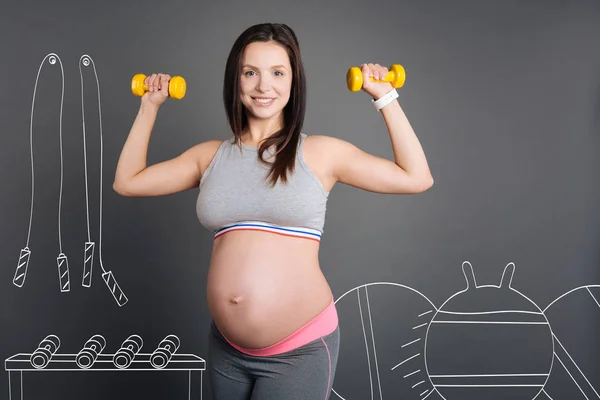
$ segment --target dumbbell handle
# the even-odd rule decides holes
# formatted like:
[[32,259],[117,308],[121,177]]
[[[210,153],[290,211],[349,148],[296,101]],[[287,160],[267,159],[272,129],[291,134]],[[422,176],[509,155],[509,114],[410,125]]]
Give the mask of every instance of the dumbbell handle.
[[[184,78],[180,76],[173,76],[169,81],[169,96],[175,99],[181,99],[185,96],[186,90],[186,82]],[[138,96],[142,96],[150,89],[145,83],[146,75],[142,74],[137,74],[132,78],[131,85],[131,89],[134,95]]]

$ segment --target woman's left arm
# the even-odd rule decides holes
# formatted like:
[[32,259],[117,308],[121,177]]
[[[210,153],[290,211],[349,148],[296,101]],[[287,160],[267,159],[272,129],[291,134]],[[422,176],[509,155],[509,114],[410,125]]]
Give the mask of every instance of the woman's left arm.
[[[399,194],[418,193],[428,190],[433,184],[433,180],[424,151],[408,119],[397,99],[382,107],[380,112],[387,126],[392,145],[395,162],[367,153],[350,143],[340,139],[329,138],[330,143],[328,147],[333,153],[331,170],[334,180],[359,188],[378,193]],[[388,73],[388,69],[377,64],[362,64],[361,68],[363,75],[363,90],[376,100],[390,92],[393,88],[389,82],[373,82],[368,78],[381,79]]]

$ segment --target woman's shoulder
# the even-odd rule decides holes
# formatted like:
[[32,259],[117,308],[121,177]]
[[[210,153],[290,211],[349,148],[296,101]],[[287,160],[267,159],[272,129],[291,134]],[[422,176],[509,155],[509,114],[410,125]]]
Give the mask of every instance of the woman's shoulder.
[[194,154],[196,160],[201,174],[203,174],[211,163],[215,157],[220,147],[229,140],[215,139],[209,139],[199,143],[195,145],[190,149]]
[[302,157],[308,164],[327,171],[334,168],[338,158],[344,154],[344,149],[352,145],[346,141],[332,136],[321,134],[309,134],[303,133],[304,137],[303,143],[301,149]]
[[193,151],[201,158],[208,156],[208,157],[212,158],[218,150],[221,145],[225,143],[226,140],[220,139],[209,139],[196,144],[190,149]]
[[338,151],[343,151],[343,150],[353,146],[350,142],[336,137],[322,134],[313,134],[301,133],[304,137],[304,148],[308,150],[308,151],[317,152],[324,154],[332,154]]

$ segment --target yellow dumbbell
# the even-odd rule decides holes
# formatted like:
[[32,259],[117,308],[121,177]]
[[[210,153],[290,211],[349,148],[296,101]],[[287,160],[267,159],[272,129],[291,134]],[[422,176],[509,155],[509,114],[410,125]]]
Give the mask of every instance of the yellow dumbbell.
[[[180,76],[173,76],[169,81],[169,96],[175,99],[181,99],[185,96],[186,90],[186,82],[184,78]],[[132,78],[131,85],[131,89],[134,95],[138,96],[142,96],[149,90],[148,86],[144,84],[145,78],[146,80],[146,75],[142,74],[137,74]]]
[[[405,71],[402,65],[398,64],[393,64],[389,69],[388,73],[382,80],[377,80],[370,78],[371,81],[376,82],[390,82],[394,88],[399,88],[403,86],[406,78]],[[354,66],[349,69],[346,76],[347,86],[350,91],[355,92],[361,90],[363,83],[363,78],[361,68]]]

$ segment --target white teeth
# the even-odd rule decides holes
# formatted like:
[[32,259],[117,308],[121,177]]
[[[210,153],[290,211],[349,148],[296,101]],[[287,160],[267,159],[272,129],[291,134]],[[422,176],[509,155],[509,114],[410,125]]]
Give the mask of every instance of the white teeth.
[[269,103],[273,101],[273,99],[254,99],[257,101],[261,103],[265,104]]

